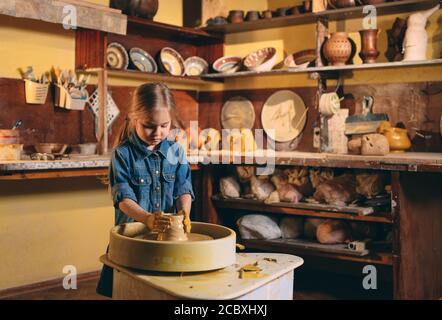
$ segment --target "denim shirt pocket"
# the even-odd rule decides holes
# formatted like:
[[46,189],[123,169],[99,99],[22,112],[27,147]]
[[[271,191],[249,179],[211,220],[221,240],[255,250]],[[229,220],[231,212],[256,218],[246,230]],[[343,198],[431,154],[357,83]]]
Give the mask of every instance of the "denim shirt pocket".
[[138,203],[143,209],[148,210],[149,206],[150,191],[152,180],[149,174],[145,171],[140,171],[138,172],[134,172],[131,177],[131,183],[138,200]]

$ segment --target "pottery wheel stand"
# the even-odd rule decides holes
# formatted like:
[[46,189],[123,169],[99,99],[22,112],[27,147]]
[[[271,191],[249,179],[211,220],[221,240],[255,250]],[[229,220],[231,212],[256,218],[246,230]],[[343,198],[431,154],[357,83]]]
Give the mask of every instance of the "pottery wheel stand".
[[[236,235],[234,231],[223,226],[193,222],[192,227],[192,232],[209,235],[215,240],[184,242],[143,240],[140,236],[145,230],[145,226],[140,223],[130,223],[122,226],[118,226],[112,229],[108,254],[101,257],[100,261],[114,269],[113,294],[113,299],[125,300],[142,299],[164,300],[177,299],[199,299],[222,300],[239,299],[243,300],[258,299],[276,299],[280,300],[293,298],[293,288],[294,270],[303,264],[303,259],[292,255],[282,254],[254,253],[235,253],[236,241]],[[256,264],[261,270],[258,277],[244,277],[240,271],[244,266]]]

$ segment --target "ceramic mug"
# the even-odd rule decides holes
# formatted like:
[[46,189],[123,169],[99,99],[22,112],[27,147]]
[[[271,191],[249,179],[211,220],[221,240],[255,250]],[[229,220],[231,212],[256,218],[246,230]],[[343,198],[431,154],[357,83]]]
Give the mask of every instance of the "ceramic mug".
[[325,116],[332,116],[338,113],[340,109],[340,100],[338,95],[334,92],[330,93],[328,93],[322,94],[320,99],[319,106],[320,113]]

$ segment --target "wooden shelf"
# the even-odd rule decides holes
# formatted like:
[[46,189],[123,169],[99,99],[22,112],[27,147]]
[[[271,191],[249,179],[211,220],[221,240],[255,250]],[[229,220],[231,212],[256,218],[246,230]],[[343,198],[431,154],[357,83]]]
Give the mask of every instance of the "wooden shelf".
[[156,22],[149,20],[136,17],[128,17],[128,34],[133,33],[138,33],[133,31],[140,29],[140,28],[145,29],[154,34],[158,37],[165,37],[173,41],[185,42],[197,44],[201,44],[209,42],[223,42],[223,37],[218,35],[211,34],[203,30],[194,28],[184,27],[177,26],[163,23]]
[[305,249],[301,249],[297,246],[293,246],[287,241],[283,239],[279,239],[275,240],[241,240],[240,243],[244,245],[248,249],[293,254],[299,255],[315,256],[339,260],[343,260],[355,262],[371,264],[388,265],[393,266],[393,257],[391,253],[383,252],[373,252],[366,256],[355,256],[322,252]]
[[[226,34],[267,29],[278,28],[296,25],[315,23],[320,18],[332,21],[359,18],[365,16],[363,13],[363,6],[356,6],[358,7],[321,11],[323,12],[302,14],[295,16],[276,17],[271,19],[246,22],[235,24],[229,24],[213,26],[208,26],[201,29],[208,32],[222,34]],[[382,3],[384,4],[375,5],[377,11],[377,15],[397,14],[412,11],[427,9],[436,5],[440,0],[402,0],[404,1]]]
[[[203,86],[213,84],[213,81],[204,80],[198,77],[178,76],[174,76],[163,73],[152,73],[144,72],[133,70],[117,70],[107,69],[108,76],[120,78],[133,79],[138,79],[154,81],[161,81],[170,83],[185,84]],[[91,68],[84,70],[77,70],[78,73],[96,73],[101,69],[95,68]]]
[[222,74],[218,73],[202,75],[202,79],[217,79],[240,78],[262,76],[289,75],[307,73],[329,73],[341,71],[366,70],[371,69],[384,69],[395,68],[416,67],[420,67],[442,65],[442,59],[432,59],[434,60],[416,61],[384,62],[382,63],[349,65],[341,66],[335,66],[313,67],[301,69],[278,69],[265,72],[246,71],[242,71],[230,74]]
[[[307,209],[309,205],[308,203],[292,204],[287,203],[265,204],[260,201],[248,199],[223,199],[217,196],[213,196],[212,201],[217,208],[261,212],[274,213],[299,216],[307,216],[321,218],[325,218],[342,219],[355,221],[376,222],[391,224],[394,222],[389,217],[377,215],[357,215],[358,209],[353,208],[354,213],[343,212],[344,210],[348,211],[352,211],[352,207],[338,208],[331,206],[323,206],[330,208],[326,210]],[[359,211],[363,211],[361,207]]]
[[67,178],[78,177],[100,177],[108,175],[108,168],[93,168],[89,169],[84,169],[62,170],[50,170],[35,171],[19,172],[3,173],[0,176],[0,181],[28,180],[45,179]]
[[203,164],[209,164],[262,165],[298,166],[327,167],[380,170],[397,171],[426,172],[442,172],[442,153],[417,153],[413,152],[397,153],[392,153],[384,156],[343,155],[324,153],[300,152],[288,152],[260,153],[258,151],[254,154],[249,155],[239,154],[232,154],[228,151],[213,151],[209,153],[200,151],[199,156],[201,157],[199,162]]

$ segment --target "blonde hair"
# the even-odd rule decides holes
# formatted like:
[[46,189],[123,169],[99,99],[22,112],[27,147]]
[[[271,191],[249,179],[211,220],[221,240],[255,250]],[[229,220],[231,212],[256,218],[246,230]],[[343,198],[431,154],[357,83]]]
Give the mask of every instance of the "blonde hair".
[[172,128],[184,128],[182,121],[179,118],[177,114],[175,100],[171,91],[164,83],[150,83],[139,86],[135,91],[127,115],[126,120],[114,142],[114,148],[116,147],[129,138],[129,137],[135,129],[137,119],[146,122],[150,119],[150,114],[154,109],[161,108],[167,108],[170,114],[172,121]]

